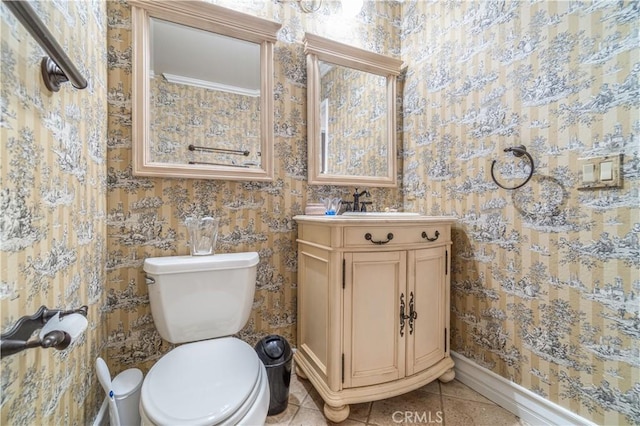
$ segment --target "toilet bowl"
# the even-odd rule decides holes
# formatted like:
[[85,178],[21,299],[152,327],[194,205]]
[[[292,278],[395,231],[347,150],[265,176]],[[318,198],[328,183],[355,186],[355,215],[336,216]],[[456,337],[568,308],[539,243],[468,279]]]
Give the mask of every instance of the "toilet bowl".
[[228,425],[264,425],[269,405],[269,389],[266,370],[255,351],[249,344],[228,335],[238,332],[247,321],[253,300],[258,259],[257,253],[238,253],[201,257],[183,256],[145,259],[145,269],[153,318],[160,335],[171,343],[184,343],[165,354],[149,371],[143,382],[140,400],[140,412],[143,425],[187,425],[191,426]]
[[186,344],[171,351],[164,356],[151,368],[143,384],[140,407],[143,425],[235,425],[239,424],[252,425],[263,424],[267,414],[269,403],[269,391],[265,368],[257,357],[254,350],[246,343],[235,338],[228,337]]

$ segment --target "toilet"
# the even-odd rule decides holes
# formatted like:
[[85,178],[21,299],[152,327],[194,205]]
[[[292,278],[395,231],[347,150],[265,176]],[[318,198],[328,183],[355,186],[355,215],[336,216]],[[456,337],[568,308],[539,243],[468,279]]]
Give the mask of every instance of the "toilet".
[[244,328],[251,311],[255,289],[258,253],[250,252],[204,256],[182,256],[147,258],[144,263],[153,320],[162,338],[179,346],[165,354],[149,371],[143,382],[140,400],[140,412],[143,425],[261,425],[265,423],[269,404],[269,387],[265,368],[252,347],[239,339],[230,336]]

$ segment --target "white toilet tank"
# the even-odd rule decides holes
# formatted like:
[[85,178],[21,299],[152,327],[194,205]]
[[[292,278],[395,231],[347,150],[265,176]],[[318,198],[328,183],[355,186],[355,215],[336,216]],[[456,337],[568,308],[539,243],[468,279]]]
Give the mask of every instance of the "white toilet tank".
[[230,335],[240,331],[246,323],[250,315],[255,290],[257,266],[260,256],[255,252],[242,253],[218,254],[210,256],[176,256],[148,258],[144,261],[144,270],[147,276],[147,285],[154,322],[162,338],[172,343],[184,343]]

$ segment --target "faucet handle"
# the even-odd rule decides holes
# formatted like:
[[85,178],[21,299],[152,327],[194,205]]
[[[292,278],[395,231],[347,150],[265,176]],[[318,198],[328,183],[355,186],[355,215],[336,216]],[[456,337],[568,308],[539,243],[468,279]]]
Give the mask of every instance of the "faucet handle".
[[366,212],[367,210],[367,205],[371,205],[374,203],[371,201],[362,201],[361,203],[360,201],[361,207],[360,211],[362,212]]
[[342,204],[345,208],[345,211],[353,211],[353,202],[351,202],[343,201]]

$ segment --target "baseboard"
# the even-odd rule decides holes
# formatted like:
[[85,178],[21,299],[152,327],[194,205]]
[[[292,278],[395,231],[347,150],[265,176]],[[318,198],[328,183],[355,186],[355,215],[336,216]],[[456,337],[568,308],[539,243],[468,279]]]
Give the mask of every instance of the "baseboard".
[[451,350],[451,356],[455,362],[456,379],[522,419],[532,425],[575,425],[596,426],[594,423],[552,402],[545,399],[525,388],[508,380],[485,368],[478,365],[469,359]]

